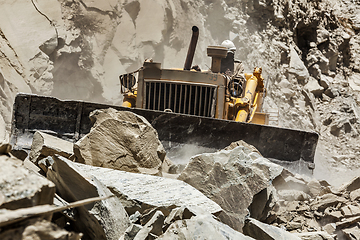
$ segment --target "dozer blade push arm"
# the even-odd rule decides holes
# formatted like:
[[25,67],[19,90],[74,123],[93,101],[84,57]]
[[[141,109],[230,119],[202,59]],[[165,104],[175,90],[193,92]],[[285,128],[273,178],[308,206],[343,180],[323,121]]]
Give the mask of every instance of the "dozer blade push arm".
[[[252,118],[257,108],[257,104],[259,97],[260,94],[264,92],[264,85],[263,80],[264,80],[261,74],[262,70],[261,68],[255,68],[253,74],[249,77],[250,73],[246,78],[247,78],[244,97],[242,98],[237,98],[235,102],[236,115],[235,121],[240,122],[251,122],[251,118]],[[252,113],[250,117],[249,119],[249,116],[250,113]]]

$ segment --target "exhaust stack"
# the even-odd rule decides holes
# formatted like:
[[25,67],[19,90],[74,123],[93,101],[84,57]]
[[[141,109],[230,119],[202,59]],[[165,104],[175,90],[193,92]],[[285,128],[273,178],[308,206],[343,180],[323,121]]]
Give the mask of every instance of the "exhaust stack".
[[193,26],[192,29],[192,35],[186,59],[184,66],[184,70],[190,70],[192,63],[196,47],[198,39],[199,34],[199,30],[197,26]]

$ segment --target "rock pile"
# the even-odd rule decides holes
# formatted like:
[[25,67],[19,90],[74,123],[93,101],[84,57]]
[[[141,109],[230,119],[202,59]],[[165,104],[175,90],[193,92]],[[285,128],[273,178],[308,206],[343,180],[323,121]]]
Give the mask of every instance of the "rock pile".
[[[261,156],[255,148],[243,142],[236,142],[221,151],[197,155],[192,158],[185,168],[176,174],[168,172],[170,168],[178,169],[165,156],[155,131],[148,122],[141,117],[129,112],[118,112],[112,109],[93,111],[94,124],[91,132],[76,143],[72,143],[41,132],[35,133],[31,150],[24,160],[17,159],[11,155],[9,147],[2,147],[4,153],[0,157],[0,239],[110,239],[135,240],[150,239],[256,239],[360,239],[360,227],[360,177],[338,189],[334,188],[326,182],[293,173]],[[143,162],[153,162],[148,159],[156,159],[154,165],[147,165],[147,171],[137,171]],[[107,154],[100,156],[94,149],[99,149]],[[141,151],[140,146],[147,146],[147,152]],[[149,141],[149,135],[153,142],[149,145],[143,145]],[[82,154],[81,146],[90,154]],[[134,167],[121,169],[122,164]],[[93,161],[96,158],[103,162]],[[132,161],[132,165],[125,164]],[[158,158],[149,158],[154,155]],[[160,167],[165,164],[169,167]]]
[[226,39],[232,40],[237,48],[236,58],[242,61],[248,73],[257,65],[262,67],[263,75],[268,82],[267,96],[264,103],[264,110],[278,116],[272,123],[285,127],[320,132],[319,156],[315,174],[334,185],[347,181],[359,173],[349,173],[347,169],[360,169],[356,156],[359,151],[360,111],[360,61],[360,6],[358,1],[346,0],[254,0],[240,1],[174,0],[122,1],[104,0],[98,3],[90,0],[76,1],[39,0],[35,1],[19,0],[15,2],[2,0],[0,15],[0,142],[8,142],[11,125],[12,106],[16,93],[21,92],[50,95],[63,99],[73,99],[120,104],[122,100],[118,76],[138,69],[146,58],[152,58],[166,68],[183,66],[191,33],[191,25],[199,26],[200,35],[193,63],[207,70],[211,60],[206,54],[206,46],[219,44]]

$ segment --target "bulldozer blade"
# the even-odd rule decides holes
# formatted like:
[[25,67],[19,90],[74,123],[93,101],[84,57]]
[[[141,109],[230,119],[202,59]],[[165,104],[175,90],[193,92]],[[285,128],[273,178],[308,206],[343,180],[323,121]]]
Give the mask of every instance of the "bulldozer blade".
[[219,150],[238,140],[242,140],[256,147],[264,157],[288,161],[302,160],[310,163],[314,163],[314,156],[318,138],[318,133],[283,128],[224,120],[165,112],[133,108],[70,100],[63,101],[53,97],[41,96],[30,94],[18,94],[15,99],[10,142],[14,149],[22,149],[30,151],[33,134],[37,131],[42,131],[69,141],[75,142],[89,132],[92,126],[89,115],[95,109],[113,108],[122,111],[130,111],[146,118],[157,131],[160,140],[168,153],[186,144],[192,144],[214,151]]

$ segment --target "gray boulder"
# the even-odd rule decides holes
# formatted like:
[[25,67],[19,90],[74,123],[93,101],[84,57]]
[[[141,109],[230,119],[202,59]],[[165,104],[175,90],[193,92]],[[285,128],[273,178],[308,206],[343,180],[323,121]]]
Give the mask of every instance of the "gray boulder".
[[241,231],[245,217],[248,213],[248,208],[252,202],[254,196],[264,189],[270,186],[272,180],[281,174],[283,168],[280,166],[271,162],[249,148],[242,146],[238,146],[231,150],[222,150],[215,153],[208,153],[196,156],[191,159],[187,166],[178,178],[188,183],[200,191],[206,196],[220,205],[224,211],[218,217],[223,222],[236,230]]
[[46,204],[52,204],[55,193],[55,184],[44,177],[22,166],[23,162],[17,159],[11,158],[3,154],[0,158],[0,209],[3,208],[14,210],[14,209],[23,208]]
[[152,218],[147,222],[144,226],[136,235],[134,239],[135,240],[143,240],[151,238],[151,236],[158,236],[162,234],[163,233],[162,228],[162,227],[164,223],[164,218],[165,220],[164,214],[160,211],[156,211]]
[[42,132],[38,131],[34,133],[31,149],[31,150],[29,154],[29,158],[33,163],[37,164],[39,160],[40,160],[48,156],[52,156],[56,154],[63,156],[67,158],[73,155],[73,143]]
[[125,111],[120,111],[111,108],[103,110],[96,110],[91,113],[90,118],[94,123],[94,125],[89,133],[74,144],[74,151],[77,162],[84,163],[89,165],[106,167],[118,170],[141,173],[146,173],[154,175],[161,174],[161,169],[166,153],[159,139],[156,131],[145,118],[133,113]]
[[183,206],[190,207],[198,207],[206,212],[214,214],[219,214],[222,210],[218,204],[208,198],[203,194],[188,184],[178,180],[143,174],[133,173],[105,168],[91,166],[78,163],[75,163],[78,168],[86,173],[95,177],[104,184],[117,196],[122,199],[122,202],[129,215],[134,214],[137,210],[141,213],[148,209],[156,207],[164,212],[166,209],[169,214],[172,209]]
[[[130,224],[130,222],[127,214],[119,199],[113,197],[91,204],[77,208],[77,213],[75,216],[76,221],[74,223],[79,230],[84,233],[86,238],[93,239],[99,239],[117,240],[123,234]],[[73,162],[60,156],[53,156],[54,162],[47,172],[47,177],[55,183],[57,190],[62,198],[69,202],[73,202],[79,200],[96,197],[104,197],[113,195],[108,188],[94,177],[83,172],[76,167]]]

